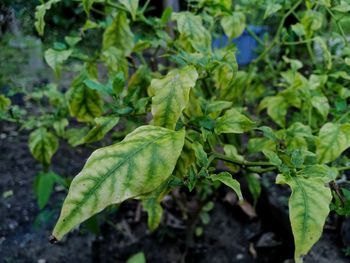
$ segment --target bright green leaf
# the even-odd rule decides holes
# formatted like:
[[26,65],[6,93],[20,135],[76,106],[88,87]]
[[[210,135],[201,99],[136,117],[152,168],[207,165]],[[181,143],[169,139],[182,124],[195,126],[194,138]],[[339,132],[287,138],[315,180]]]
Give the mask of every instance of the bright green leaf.
[[269,2],[265,11],[264,18],[265,19],[279,11],[282,7],[280,4],[272,3],[270,1],[270,4]]
[[140,253],[137,253],[132,256],[128,259],[126,263],[146,263],[146,258],[143,252],[138,252]]

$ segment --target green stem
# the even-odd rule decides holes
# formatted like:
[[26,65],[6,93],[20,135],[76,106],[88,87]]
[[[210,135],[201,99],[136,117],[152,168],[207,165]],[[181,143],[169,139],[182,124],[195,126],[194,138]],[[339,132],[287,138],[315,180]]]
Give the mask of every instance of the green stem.
[[339,23],[338,19],[335,16],[331,10],[327,7],[326,8],[327,12],[331,15],[332,19],[334,19],[334,21],[343,39],[345,43],[345,45],[348,45],[348,42],[345,34],[343,29]]
[[303,1],[301,0],[300,0],[296,2],[283,17],[278,27],[276,34],[271,43],[264,51],[265,52],[261,53],[259,57],[255,59],[252,63],[256,64],[258,62],[262,60],[270,51],[273,47],[279,43],[279,36],[282,31],[285,21],[289,15],[293,13]]
[[273,166],[270,162],[266,162],[260,161],[256,162],[243,160],[243,161],[231,158],[222,154],[217,153],[213,153],[211,156],[212,158],[210,159],[217,159],[229,162],[235,164],[237,164],[247,166]]
[[338,167],[337,170],[339,171],[343,171],[350,170],[350,166],[346,166],[344,167]]

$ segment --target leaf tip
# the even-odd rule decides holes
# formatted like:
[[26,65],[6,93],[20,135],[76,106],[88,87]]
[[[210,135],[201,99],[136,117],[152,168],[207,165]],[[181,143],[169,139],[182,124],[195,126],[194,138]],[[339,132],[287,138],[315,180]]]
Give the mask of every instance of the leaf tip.
[[50,235],[48,239],[51,244],[57,244],[58,242],[58,240],[55,236],[51,235]]

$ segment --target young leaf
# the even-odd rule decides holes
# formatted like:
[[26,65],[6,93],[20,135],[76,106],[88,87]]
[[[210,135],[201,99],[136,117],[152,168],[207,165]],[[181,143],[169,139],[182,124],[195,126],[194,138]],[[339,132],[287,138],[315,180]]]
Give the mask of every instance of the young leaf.
[[112,204],[120,203],[127,199],[136,197],[154,190],[164,182],[171,174],[175,166],[184,144],[185,131],[183,130],[176,132],[164,128],[153,126],[141,126],[125,137],[122,142],[106,147],[99,149],[92,153],[82,170],[72,181],[70,188],[62,209],[60,217],[53,231],[53,237],[59,240],[74,227],[93,215],[99,212],[108,206]]
[[36,159],[42,163],[45,166],[49,165],[51,161],[53,154],[57,151],[59,144],[58,140],[52,133],[48,132],[46,128],[41,127],[32,132],[29,137],[29,146],[30,150],[34,157]]
[[192,66],[188,66],[181,69],[175,69],[171,71],[162,79],[153,79],[151,82],[151,90],[154,95],[152,99],[152,104],[153,124],[159,126],[165,127],[170,129],[174,129],[177,121],[188,102],[190,89],[195,86],[196,81],[198,77],[197,71]]
[[159,225],[161,221],[161,218],[163,213],[163,209],[159,201],[155,198],[150,198],[143,200],[142,203],[143,208],[145,209],[148,215],[148,228],[152,231],[156,229]]
[[45,22],[44,18],[47,10],[51,9],[52,5],[53,5],[61,1],[62,0],[50,0],[36,7],[35,16],[35,22],[34,24],[37,31],[40,36],[42,36],[44,33],[45,26]]
[[226,35],[230,38],[234,38],[238,37],[242,34],[244,30],[246,25],[245,22],[246,19],[244,14],[240,12],[233,12],[233,14],[229,16],[224,16],[221,20],[221,25]]
[[121,52],[123,56],[129,55],[132,50],[134,46],[134,36],[130,29],[127,17],[125,12],[118,12],[117,17],[113,20],[112,24],[107,27],[103,35],[103,50],[105,51],[112,47],[116,48]]
[[53,70],[57,76],[59,76],[61,71],[61,68],[64,62],[69,58],[72,53],[72,50],[66,50],[58,51],[50,48],[46,51],[44,56],[47,63]]
[[272,3],[268,3],[264,16],[264,20],[265,19],[270,16],[279,11],[282,7],[280,4]]
[[139,2],[139,0],[120,0],[119,2],[126,7],[126,8],[130,13],[132,17],[132,20],[134,20],[136,19],[136,15]]
[[327,123],[321,127],[316,143],[316,153],[319,163],[327,163],[333,161],[345,150],[350,146],[350,124]]
[[213,181],[217,181],[217,180],[221,182],[232,189],[233,190],[234,190],[237,195],[239,199],[239,200],[243,200],[243,198],[239,182],[235,179],[233,179],[231,174],[227,172],[223,172],[215,175],[211,175],[210,178]]
[[255,125],[255,123],[235,109],[231,109],[231,110],[226,111],[224,115],[222,117],[218,118],[216,124],[215,128],[215,132],[218,134],[225,133],[242,133],[251,130]]
[[208,159],[207,154],[204,150],[202,144],[201,144],[198,142],[194,142],[192,145],[192,150],[193,148],[196,158],[196,163],[197,163],[199,167],[207,167],[208,163]]
[[298,177],[289,177],[281,175],[278,175],[276,179],[276,184],[287,184],[291,187],[292,191],[289,202],[290,219],[295,242],[295,262],[302,262],[301,257],[305,255],[318,240],[322,233],[325,222],[330,210],[329,205],[332,199],[331,190],[327,187],[325,187],[325,182],[319,177],[313,177],[305,178],[300,176]]

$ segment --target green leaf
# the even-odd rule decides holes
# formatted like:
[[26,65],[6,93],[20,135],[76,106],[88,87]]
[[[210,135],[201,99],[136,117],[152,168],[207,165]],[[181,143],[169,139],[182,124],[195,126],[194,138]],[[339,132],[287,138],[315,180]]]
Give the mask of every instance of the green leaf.
[[152,231],[154,231],[159,225],[161,221],[161,218],[163,213],[163,209],[159,201],[155,198],[150,198],[143,200],[142,203],[143,208],[145,209],[148,215],[148,228]]
[[211,175],[210,178],[213,181],[219,181],[221,182],[232,189],[233,190],[234,190],[237,195],[239,199],[239,200],[243,200],[243,198],[239,182],[235,179],[233,179],[231,174],[227,172],[223,172],[215,175]]
[[93,142],[98,141],[104,138],[104,137],[119,121],[119,117],[108,116],[106,117],[101,117],[95,118],[95,125],[84,138],[84,143],[89,143]]
[[151,82],[151,90],[154,95],[152,98],[152,104],[153,124],[171,129],[175,128],[176,123],[189,100],[189,93],[191,88],[195,86],[198,75],[194,67],[190,66],[183,67],[185,68],[171,70],[163,79],[153,79]]
[[316,95],[312,96],[311,103],[314,108],[318,111],[323,118],[324,119],[326,119],[328,115],[330,107],[328,101],[327,97],[326,97],[322,94],[314,94]]
[[44,33],[45,26],[45,22],[44,18],[46,13],[52,6],[53,5],[61,1],[62,0],[50,0],[36,7],[35,16],[35,22],[34,24],[37,31],[40,36],[42,36]]
[[196,163],[197,163],[199,167],[207,167],[209,162],[208,161],[207,153],[204,150],[202,144],[199,143],[199,142],[196,142],[192,143],[192,148],[195,154],[196,158]]
[[84,83],[86,76],[85,74],[82,74],[74,80],[70,89],[67,93],[67,97],[69,105],[69,109],[71,116],[76,117],[78,121],[86,122],[87,121],[92,121],[95,117],[99,117],[102,113],[102,100],[98,92],[94,90],[88,88]]
[[44,208],[48,202],[53,190],[54,184],[56,181],[56,174],[52,172],[44,173],[45,172],[40,172],[40,173],[36,175],[35,182],[35,190],[36,196],[40,210]]
[[130,29],[129,23],[125,12],[118,12],[117,17],[113,20],[112,24],[107,27],[103,35],[103,45],[102,49],[105,51],[112,47],[116,48],[120,51],[123,56],[128,56],[131,52],[134,46],[134,36]]
[[270,150],[265,149],[264,148],[263,153],[269,160],[274,166],[278,166],[282,165],[282,161],[276,153]]
[[68,142],[71,146],[75,147],[79,145],[84,143],[84,139],[87,134],[88,134],[89,130],[89,128],[87,127],[82,127],[80,128],[72,128],[67,130],[65,136]]
[[132,17],[133,22],[136,18],[137,9],[139,4],[139,0],[120,0],[119,2],[126,7],[126,8],[130,13]]
[[141,126],[125,137],[125,139],[119,143],[99,149],[92,153],[82,170],[72,181],[68,194],[62,208],[60,217],[53,231],[53,235],[58,241],[74,227],[93,215],[101,211],[109,205],[120,203],[127,199],[134,198],[150,192],[154,190],[166,180],[167,180],[173,171],[184,144],[185,131],[183,130],[176,132],[164,128],[153,126]]
[[126,263],[146,263],[146,259],[144,253],[142,252],[137,252],[139,253],[135,254],[128,259]]
[[239,161],[244,161],[244,156],[243,156],[239,154],[237,148],[233,145],[226,144],[225,146],[224,144],[224,149],[225,155],[229,157],[230,158],[232,158]]
[[346,13],[350,11],[350,3],[344,0],[341,0],[339,5],[336,6],[332,8],[332,10],[344,13]]
[[[177,21],[177,28],[180,34],[180,39],[186,42],[188,42],[191,47],[197,51],[201,51],[203,52],[211,50],[211,36],[209,32],[203,25],[201,17],[197,16],[192,13],[187,11],[187,12],[172,13],[172,19]],[[187,50],[190,51],[192,50]]]
[[238,72],[238,66],[235,55],[233,51],[230,51],[225,53],[220,61],[214,71],[214,78],[216,86],[219,90],[220,94],[220,98],[230,101],[237,99],[239,93],[239,84],[242,79],[246,74],[241,72],[243,71]]
[[319,163],[327,163],[333,161],[340,156],[343,151],[350,147],[350,124],[327,123],[322,126],[319,132],[316,143],[316,153]]
[[58,77],[60,74],[63,63],[69,58],[72,53],[72,50],[63,50],[59,51],[49,48],[51,49],[46,50],[44,56],[47,63],[53,70]]
[[242,133],[251,130],[255,125],[255,123],[235,109],[231,109],[231,110],[226,111],[224,115],[222,117],[218,118],[216,122],[215,131],[217,134],[226,133]]
[[172,11],[172,7],[167,7],[163,12],[160,20],[163,25],[166,25],[169,21],[171,17],[173,9]]
[[276,179],[276,184],[287,184],[291,187],[292,191],[289,201],[289,205],[290,219],[295,242],[295,258],[296,262],[302,262],[301,257],[305,255],[318,240],[322,233],[325,222],[330,210],[329,205],[332,199],[331,190],[327,187],[325,185],[324,181],[319,177],[313,177],[305,178],[300,176],[298,177],[289,177],[281,175],[278,175]]
[[252,174],[247,174],[245,177],[248,183],[248,186],[249,190],[253,197],[254,201],[254,206],[255,206],[261,193],[261,186],[259,178],[260,178],[258,174],[250,173]]
[[267,108],[267,114],[272,118],[275,123],[282,127],[285,127],[285,118],[287,114],[288,105],[284,98],[281,96],[274,96],[272,97],[265,97],[261,102],[259,106],[259,110],[266,108]]
[[98,1],[94,0],[82,0],[83,7],[86,14],[89,15],[90,15],[90,11],[92,7],[95,2],[101,2],[101,0]]
[[228,16],[224,16],[221,20],[221,25],[226,35],[230,38],[234,38],[238,37],[242,34],[244,30],[246,25],[245,23],[246,19],[244,14],[241,12],[233,12],[232,15]]
[[11,100],[5,96],[1,94],[0,95],[0,112],[6,112],[9,107],[11,104]]
[[272,3],[270,1],[270,4],[269,2],[265,11],[264,18],[262,19],[265,19],[279,11],[282,7],[280,4]]
[[53,154],[57,151],[59,144],[58,140],[52,133],[48,132],[46,128],[39,128],[35,130],[29,135],[29,148],[34,158],[41,162],[44,166],[46,166],[50,164]]

